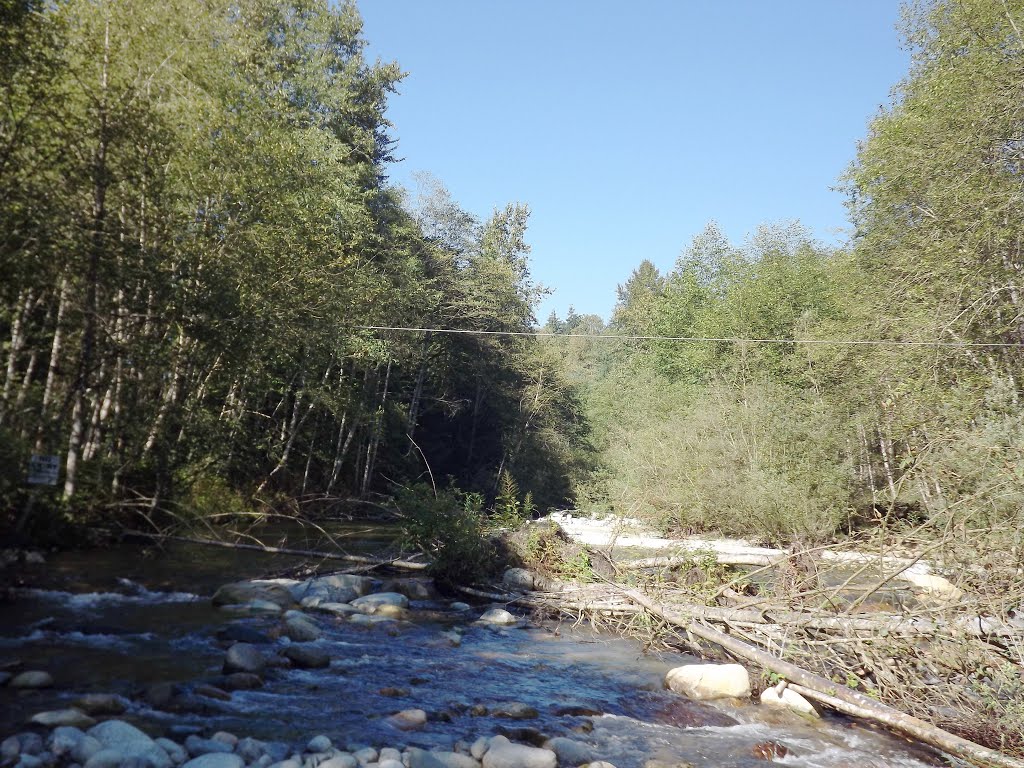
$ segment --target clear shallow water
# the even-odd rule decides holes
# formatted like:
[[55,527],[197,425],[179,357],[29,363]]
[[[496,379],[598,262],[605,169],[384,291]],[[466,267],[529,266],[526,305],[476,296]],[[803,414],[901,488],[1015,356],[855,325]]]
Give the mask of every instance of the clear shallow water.
[[[647,760],[728,768],[766,765],[752,753],[758,744],[775,741],[789,751],[779,764],[826,768],[851,766],[916,768],[941,763],[928,751],[893,736],[838,717],[814,723],[752,705],[732,706],[695,702],[661,689],[666,670],[694,659],[681,655],[643,655],[636,643],[555,623],[500,630],[469,624],[444,604],[414,604],[413,622],[365,627],[315,614],[326,632],[316,644],[333,659],[328,670],[274,670],[260,690],[235,692],[229,702],[199,696],[195,689],[205,683],[217,684],[224,652],[216,631],[235,623],[268,632],[278,621],[270,618],[239,618],[209,605],[214,585],[269,570],[262,555],[231,553],[227,571],[222,560],[183,567],[189,549],[196,560],[212,554],[192,547],[175,552],[169,563],[154,556],[125,568],[125,552],[76,554],[70,563],[57,557],[35,581],[41,585],[17,587],[0,609],[0,660],[20,658],[26,667],[46,669],[57,679],[56,688],[29,693],[0,687],[0,738],[16,731],[31,713],[66,706],[85,692],[115,692],[133,700],[126,716],[155,733],[182,726],[295,742],[323,732],[338,744],[402,745],[451,748],[457,741],[503,732],[516,739],[563,735],[591,744],[597,757],[623,768],[642,768]],[[166,712],[144,703],[146,689],[158,683],[175,683],[185,711]],[[414,707],[426,710],[431,719],[421,731],[399,733],[386,720],[393,712]],[[539,711],[536,719],[514,720],[473,713],[506,701],[523,702]],[[457,648],[444,633],[460,627],[462,642]]]

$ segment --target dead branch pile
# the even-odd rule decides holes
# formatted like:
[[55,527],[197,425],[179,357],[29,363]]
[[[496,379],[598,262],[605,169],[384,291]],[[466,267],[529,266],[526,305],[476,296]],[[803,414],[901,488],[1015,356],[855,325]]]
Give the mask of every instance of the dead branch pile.
[[768,674],[779,675],[800,686],[800,691],[842,712],[867,717],[977,764],[1024,767],[1024,719],[1006,716],[1024,711],[1024,624],[1009,607],[1023,593],[982,601],[976,588],[969,592],[958,587],[942,596],[896,584],[896,577],[921,558],[857,560],[816,557],[807,552],[792,552],[739,574],[709,556],[661,558],[617,568],[616,578],[565,585],[559,590],[504,595],[505,601],[609,628],[637,637],[647,644],[682,645],[705,656],[731,656],[754,662]]

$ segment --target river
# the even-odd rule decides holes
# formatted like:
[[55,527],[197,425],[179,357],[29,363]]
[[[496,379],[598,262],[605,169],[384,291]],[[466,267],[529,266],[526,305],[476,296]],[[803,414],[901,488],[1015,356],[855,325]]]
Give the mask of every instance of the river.
[[[163,549],[126,546],[100,551],[59,553],[21,573],[1,605],[0,662],[21,661],[22,668],[47,670],[57,682],[51,689],[25,691],[0,686],[0,739],[22,730],[32,713],[66,707],[86,692],[118,693],[129,707],[123,716],[154,735],[225,732],[301,745],[314,735],[325,734],[337,745],[447,749],[498,733],[529,743],[563,735],[588,745],[594,757],[622,768],[687,765],[741,768],[766,764],[757,754],[767,742],[782,746],[780,764],[824,768],[916,768],[947,764],[930,750],[854,720],[829,715],[816,722],[751,704],[694,702],[662,688],[667,669],[697,660],[684,654],[646,653],[631,641],[557,621],[525,622],[510,628],[474,623],[488,605],[474,605],[471,611],[453,610],[449,599],[413,601],[408,620],[367,626],[317,614],[324,635],[312,645],[330,654],[330,667],[318,670],[276,669],[261,689],[233,691],[227,701],[210,697],[203,685],[220,683],[225,644],[216,636],[227,627],[243,627],[273,636],[279,618],[239,615],[213,607],[209,597],[220,583],[294,570],[301,562],[295,558],[173,544]],[[387,718],[398,710],[424,709],[429,719],[421,730],[398,732]],[[353,527],[343,532],[352,551],[371,550],[381,542],[369,529]],[[515,721],[492,713],[511,700],[536,711],[536,716]]]

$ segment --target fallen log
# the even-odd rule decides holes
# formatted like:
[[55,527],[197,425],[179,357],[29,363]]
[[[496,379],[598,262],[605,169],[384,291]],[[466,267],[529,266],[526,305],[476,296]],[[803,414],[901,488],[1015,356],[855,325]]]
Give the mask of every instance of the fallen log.
[[[762,626],[777,625],[789,628],[849,634],[856,633],[933,637],[941,634],[958,635],[963,634],[984,640],[1012,638],[1024,641],[1024,627],[1016,627],[979,617],[965,617],[953,624],[912,615],[878,614],[869,617],[837,615],[823,612],[792,611],[767,604],[764,608],[708,606],[690,602],[671,605],[678,614],[713,622],[732,625]],[[573,609],[592,607],[597,610],[604,608],[610,596],[607,587],[600,585],[587,585],[583,587],[567,587],[557,592],[530,592],[517,601],[524,605],[555,601]],[[502,596],[491,593],[476,595],[506,602],[518,602],[509,594]]]
[[399,559],[386,559],[340,553],[269,546],[258,544],[249,544],[201,538],[137,532],[130,532],[125,535],[158,540],[166,540],[218,547],[261,552],[271,554],[280,554],[338,560],[374,566],[388,566],[408,570],[424,570],[430,567],[430,563],[426,563]]
[[[692,564],[694,556],[713,557],[719,564],[733,566],[750,566],[762,568],[776,567],[797,553],[783,550],[707,540],[665,540],[664,545],[682,553],[672,555],[617,562],[617,567],[626,570],[641,570],[655,568],[664,568]],[[931,566],[920,557],[905,558],[835,550],[823,548],[814,555],[821,561],[838,567],[877,566],[883,571],[891,572],[880,583],[896,580],[910,584],[920,592],[933,594],[957,600],[963,593],[946,579],[935,574]]]
[[967,761],[980,768],[1024,768],[1024,762],[950,733],[795,665],[777,658],[758,648],[720,631],[689,621],[687,617],[665,611],[646,596],[636,591],[612,584],[616,590],[668,623],[681,628],[691,635],[719,646],[735,657],[750,661],[786,679],[796,691],[845,713],[875,722]]

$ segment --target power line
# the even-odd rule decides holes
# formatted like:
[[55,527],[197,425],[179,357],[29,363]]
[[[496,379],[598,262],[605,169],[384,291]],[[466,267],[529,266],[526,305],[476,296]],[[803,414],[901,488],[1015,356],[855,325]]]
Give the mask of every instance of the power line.
[[558,333],[546,331],[496,331],[465,329],[392,326],[361,326],[351,326],[356,330],[411,332],[462,335],[519,337],[543,337],[686,342],[702,343],[721,342],[772,344],[788,344],[850,346],[894,346],[960,348],[1018,348],[1024,346],[1021,342],[969,342],[935,341],[879,340],[826,339],[794,339],[726,337],[663,336],[651,335]]

